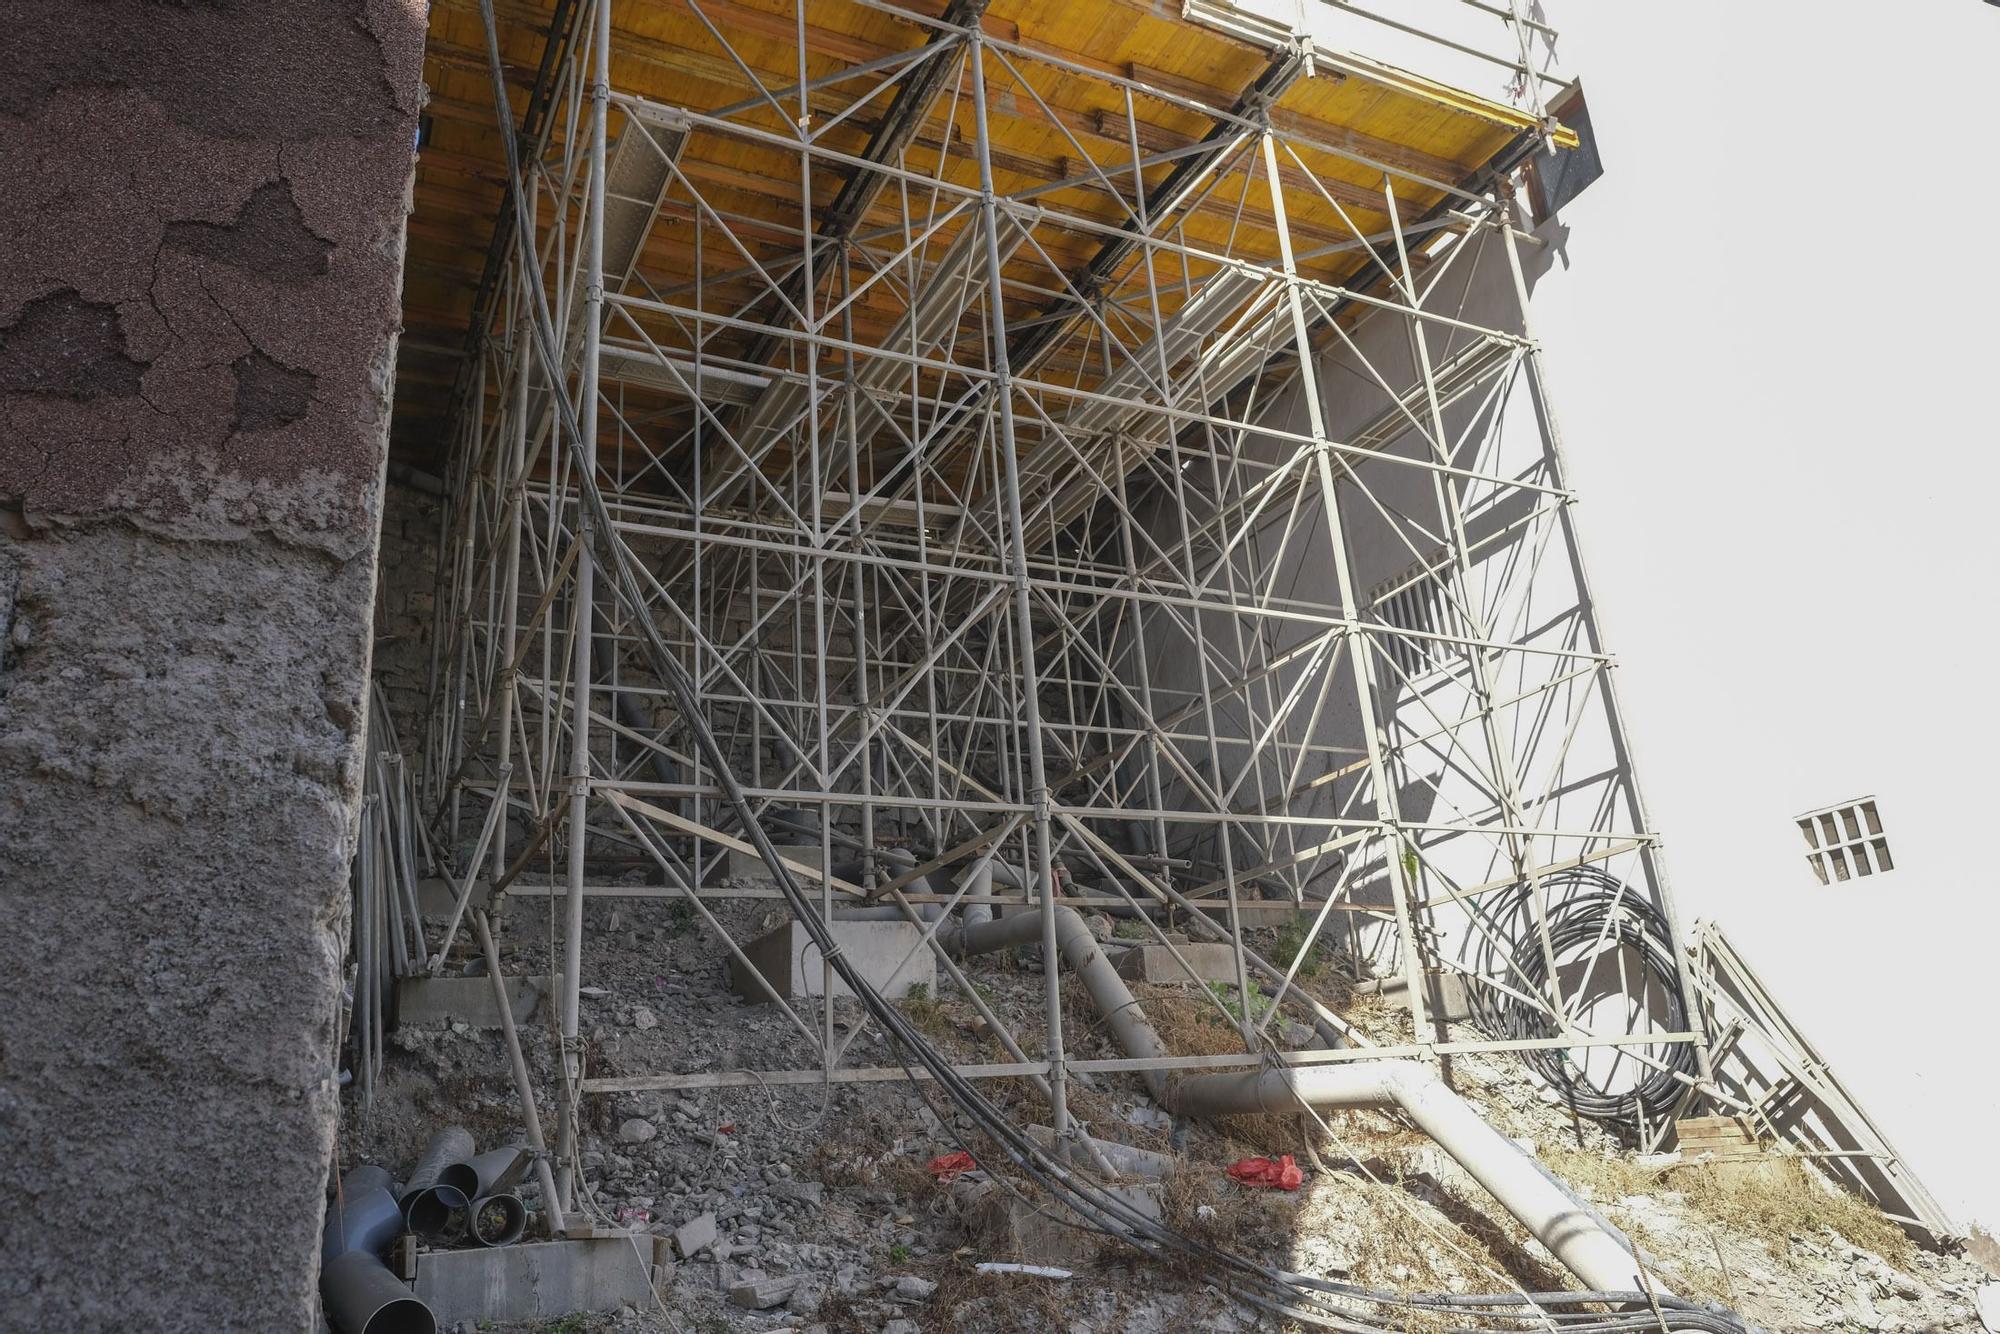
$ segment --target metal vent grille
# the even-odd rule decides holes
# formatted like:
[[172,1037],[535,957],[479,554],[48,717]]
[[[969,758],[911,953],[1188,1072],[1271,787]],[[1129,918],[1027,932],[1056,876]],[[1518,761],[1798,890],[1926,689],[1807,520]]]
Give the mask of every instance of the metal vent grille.
[[1808,861],[1821,885],[1834,883],[1895,869],[1875,798],[1865,797],[1795,817],[1808,847]]

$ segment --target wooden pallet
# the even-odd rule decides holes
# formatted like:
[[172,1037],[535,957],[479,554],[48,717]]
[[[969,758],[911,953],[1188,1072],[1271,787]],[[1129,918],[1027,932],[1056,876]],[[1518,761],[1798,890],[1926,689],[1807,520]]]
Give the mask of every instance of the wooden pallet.
[[1676,1120],[1676,1128],[1679,1148],[1685,1159],[1693,1160],[1705,1155],[1718,1162],[1762,1160],[1766,1155],[1764,1149],[1753,1134],[1735,1117],[1695,1117]]

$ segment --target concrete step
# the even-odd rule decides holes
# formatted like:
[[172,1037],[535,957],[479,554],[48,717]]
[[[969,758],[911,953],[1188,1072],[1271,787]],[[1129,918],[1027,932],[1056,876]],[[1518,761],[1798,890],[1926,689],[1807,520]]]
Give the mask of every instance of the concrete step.
[[423,1252],[418,1259],[415,1294],[429,1305],[441,1330],[461,1322],[508,1321],[556,1318],[580,1312],[613,1312],[628,1304],[648,1309],[652,1306],[652,1246],[647,1239],[626,1236],[519,1244],[507,1247]]
[[[894,1000],[907,996],[916,985],[936,992],[936,959],[928,946],[918,947],[906,964],[902,961],[923,938],[918,928],[907,922],[834,922],[829,925],[841,952],[880,993]],[[746,946],[743,953],[781,998],[822,994],[823,961],[820,951],[798,922],[789,922]],[[740,962],[732,962],[732,988],[749,1003],[760,1003],[771,999]],[[834,984],[835,997],[853,994],[836,974]]]
[[[396,1014],[399,1027],[445,1027],[457,1021],[478,1028],[498,1028],[502,1022],[489,977],[444,976],[396,979]],[[516,1025],[526,1024],[553,990],[553,979],[547,975],[509,977],[507,987]]]

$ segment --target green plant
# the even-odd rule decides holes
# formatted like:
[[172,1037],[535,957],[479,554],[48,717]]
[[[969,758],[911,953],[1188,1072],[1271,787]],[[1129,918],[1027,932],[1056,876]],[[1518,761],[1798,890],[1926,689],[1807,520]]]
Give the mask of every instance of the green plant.
[[670,902],[667,908],[667,930],[670,937],[677,938],[687,935],[693,928],[695,920],[695,911],[693,905],[684,899],[676,898]]
[[911,1257],[911,1250],[906,1244],[896,1243],[889,1248],[888,1255],[891,1262],[899,1265],[908,1262]]
[[918,1028],[933,1037],[940,1037],[952,1027],[951,1018],[942,1001],[932,995],[928,985],[920,982],[910,985],[905,995],[899,1002],[900,1008]]
[[[1244,1008],[1238,1001],[1235,986],[1225,982],[1209,982],[1209,988],[1232,1018],[1240,1024],[1245,1020]],[[1247,996],[1250,1020],[1254,1021],[1261,1018],[1274,1004],[1273,998],[1264,994],[1259,984],[1253,981],[1249,985]]]
[[[1312,921],[1302,915],[1287,920],[1277,931],[1271,955],[1273,962],[1288,969],[1306,947],[1312,930]],[[1319,972],[1321,965],[1320,941],[1313,941],[1313,947],[1298,967],[1297,974],[1298,978],[1311,978]]]

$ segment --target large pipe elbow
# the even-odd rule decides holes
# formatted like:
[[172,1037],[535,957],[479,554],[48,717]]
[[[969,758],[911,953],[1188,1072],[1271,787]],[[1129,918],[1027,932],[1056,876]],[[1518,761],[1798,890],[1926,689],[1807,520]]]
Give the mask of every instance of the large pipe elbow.
[[1592,1212],[1544,1172],[1530,1155],[1504,1136],[1428,1067],[1409,1061],[1379,1061],[1194,1077],[1178,1085],[1173,1110],[1183,1115],[1295,1114],[1300,1104],[1315,1108],[1392,1107],[1403,1112],[1593,1291],[1628,1292],[1650,1289],[1660,1296],[1672,1296],[1665,1287],[1641,1274],[1633,1253]]
[[[1076,975],[1123,1050],[1131,1057],[1163,1063],[1170,1054],[1125,982],[1102,949],[1082,915],[1068,905],[1057,905],[1053,908],[1057,951],[1064,965]],[[962,955],[985,953],[1009,947],[1040,944],[1042,915],[1031,910],[982,923],[961,925],[948,944]],[[1165,1072],[1155,1067],[1139,1071],[1155,1101],[1167,1107],[1171,1092]]]
[[[1409,1117],[1592,1291],[1672,1293],[1645,1275],[1625,1241],[1445,1084],[1437,1072],[1414,1061],[1382,1060],[1194,1076],[1170,1086],[1162,1068],[1170,1053],[1079,913],[1065,904],[1053,907],[1056,946],[1063,964],[1076,974],[1122,1048],[1131,1057],[1157,1064],[1140,1072],[1156,1102],[1180,1116],[1295,1115],[1301,1104],[1313,1108],[1395,1108]],[[963,955],[1041,942],[1042,914],[1025,912],[983,923],[962,925],[948,937],[949,948]]]

